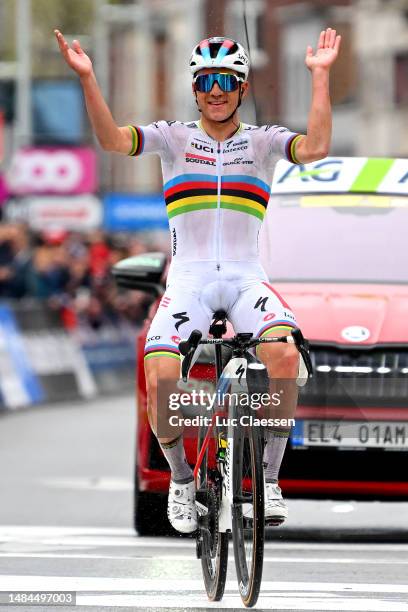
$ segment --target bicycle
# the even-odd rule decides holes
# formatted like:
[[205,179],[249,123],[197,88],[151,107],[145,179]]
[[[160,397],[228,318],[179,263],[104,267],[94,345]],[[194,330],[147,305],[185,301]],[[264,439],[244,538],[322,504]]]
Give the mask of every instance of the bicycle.
[[[182,358],[181,371],[183,382],[187,381],[194,354],[200,344],[215,345],[216,393],[225,395],[226,388],[237,389],[237,393],[231,393],[226,420],[220,418],[226,411],[213,409],[209,425],[200,425],[198,435],[197,461],[194,470],[198,524],[196,540],[197,557],[200,557],[207,596],[212,601],[219,601],[223,597],[227,571],[229,533],[232,533],[236,570],[241,598],[246,607],[254,606],[258,598],[262,579],[265,523],[264,516],[264,484],[263,459],[264,441],[260,427],[244,427],[242,417],[250,417],[248,406],[241,406],[235,399],[247,389],[249,397],[254,389],[270,390],[265,366],[248,351],[262,343],[293,342],[299,351],[308,375],[312,375],[312,366],[308,351],[308,344],[299,328],[292,330],[291,336],[264,338],[253,338],[251,333],[240,333],[232,338],[222,338],[226,331],[226,312],[217,310],[209,330],[213,337],[203,341],[201,331],[194,330],[187,339],[178,343]],[[223,364],[222,346],[230,348],[230,354]]]

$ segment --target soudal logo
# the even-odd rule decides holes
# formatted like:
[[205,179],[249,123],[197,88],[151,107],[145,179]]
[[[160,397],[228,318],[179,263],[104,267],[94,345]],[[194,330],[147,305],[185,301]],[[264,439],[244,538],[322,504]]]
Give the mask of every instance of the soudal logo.
[[192,163],[208,165],[212,166],[216,166],[216,162],[215,158],[212,158],[192,153],[186,153],[185,156],[185,161],[188,162]]

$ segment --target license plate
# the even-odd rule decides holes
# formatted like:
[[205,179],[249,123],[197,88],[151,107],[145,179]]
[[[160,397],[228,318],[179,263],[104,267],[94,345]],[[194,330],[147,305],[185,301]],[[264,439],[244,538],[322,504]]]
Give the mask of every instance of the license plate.
[[373,421],[368,422],[352,421],[297,420],[296,425],[291,435],[293,447],[336,447],[359,448],[374,448],[408,450],[408,422],[395,422]]

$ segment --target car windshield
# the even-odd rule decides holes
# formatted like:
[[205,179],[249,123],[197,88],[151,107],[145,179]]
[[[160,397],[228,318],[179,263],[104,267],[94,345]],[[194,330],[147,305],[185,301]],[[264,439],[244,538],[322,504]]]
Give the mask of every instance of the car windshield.
[[271,197],[260,239],[261,259],[269,278],[276,281],[294,281],[408,283],[408,234],[408,196],[397,196],[354,194],[330,194],[306,195],[284,194]]

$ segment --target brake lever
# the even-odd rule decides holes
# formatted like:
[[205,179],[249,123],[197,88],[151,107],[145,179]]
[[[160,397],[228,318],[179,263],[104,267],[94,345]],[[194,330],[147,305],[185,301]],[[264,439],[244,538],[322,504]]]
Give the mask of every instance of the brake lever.
[[190,370],[192,359],[202,337],[202,333],[198,330],[193,330],[187,340],[184,340],[179,343],[178,347],[181,354],[183,356],[181,364],[181,373],[183,382],[187,382],[189,369]]
[[294,340],[295,344],[301,355],[305,364],[309,377],[313,376],[313,368],[311,359],[309,353],[309,343],[304,337],[300,329],[296,328],[291,331],[291,334]]

